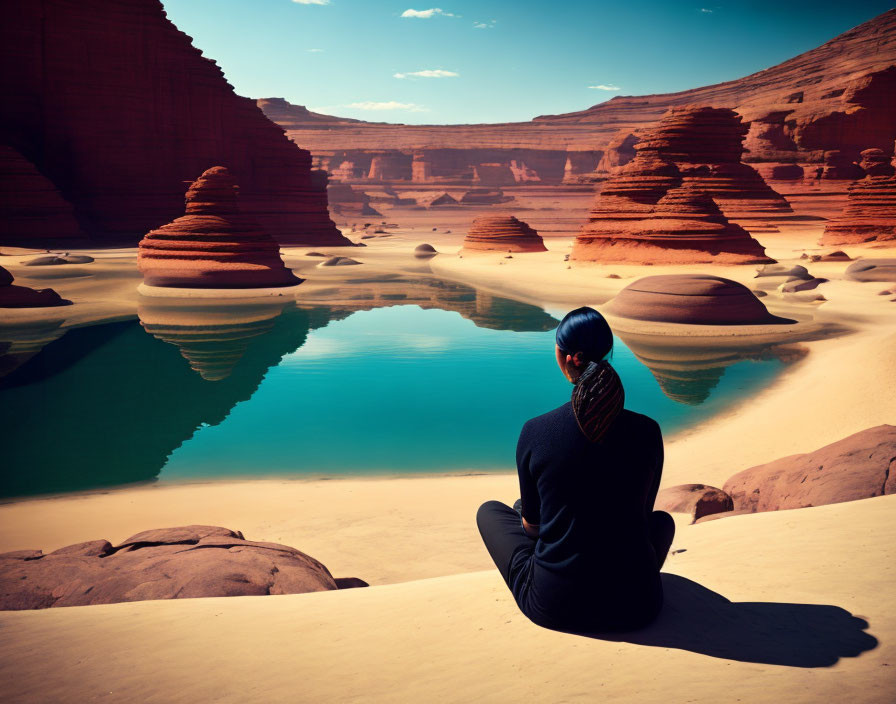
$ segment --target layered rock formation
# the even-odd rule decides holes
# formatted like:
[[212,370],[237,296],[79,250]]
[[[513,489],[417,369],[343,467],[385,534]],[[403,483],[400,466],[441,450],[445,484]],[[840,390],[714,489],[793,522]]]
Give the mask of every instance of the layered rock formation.
[[624,318],[655,322],[710,325],[750,325],[784,323],[792,322],[769,313],[762,302],[746,287],[734,281],[711,275],[657,275],[641,278],[625,287],[605,308],[607,313]]
[[51,181],[38,171],[36,167],[16,150],[7,145],[0,144],[0,243],[67,240],[83,237],[83,233],[75,218],[71,204],[65,200]]
[[848,201],[841,215],[836,219],[827,223],[821,242],[826,245],[848,245],[866,242],[896,240],[896,170],[892,164],[890,156],[880,149],[862,150],[861,166],[866,175],[848,188]]
[[735,510],[745,512],[771,511],[823,505],[873,497],[896,492],[896,426],[883,425],[865,430],[809,453],[790,456],[762,465],[745,470],[731,477],[722,488],[732,497]]
[[186,214],[170,223],[150,232],[140,241],[137,262],[146,285],[156,287],[227,289],[232,288],[263,288],[296,285],[301,282],[282,262],[277,243],[258,227],[254,219],[241,211],[237,201],[236,181],[226,168],[217,166],[207,170],[191,185],[186,194]]
[[[240,532],[213,526],[194,525],[144,531],[113,547],[107,540],[96,540],[67,546],[45,555],[39,550],[21,550],[0,555],[0,610],[17,610],[101,604],[160,599],[291,594],[339,589],[339,583],[322,563],[294,548],[279,544],[246,540]],[[349,583],[361,582],[349,577]]]
[[603,154],[597,172],[612,170],[627,161],[622,149],[616,154],[612,144],[653,125],[669,108],[693,104],[734,109],[753,125],[750,135],[748,161],[822,164],[825,151],[842,150],[854,159],[860,150],[875,147],[891,151],[896,137],[896,106],[893,101],[893,66],[896,62],[896,10],[890,10],[810,51],[785,62],[737,80],[670,94],[617,97],[579,112],[538,117],[530,122],[474,125],[402,125],[364,122],[314,114],[275,98],[258,101],[268,116],[285,128],[290,138],[309,149],[327,170],[337,168],[342,161],[362,161],[385,146],[407,155],[426,153],[433,180],[471,180],[474,164],[524,161],[546,184],[576,177],[576,153]]
[[33,289],[28,287],[13,285],[14,278],[6,268],[0,267],[0,308],[24,308],[47,307],[70,305],[71,301],[62,298],[52,289]]
[[[135,243],[143,233],[173,219],[180,213],[183,183],[213,164],[227,164],[241,185],[243,202],[270,234],[284,244],[348,244],[328,217],[325,193],[310,179],[311,155],[290,142],[251,100],[237,96],[214,62],[204,57],[167,18],[159,0],[119,0],[115,2],[46,0],[39,3],[15,3],[4,9],[4,21],[0,27],[0,60],[7,69],[0,74],[0,92],[4,102],[0,141],[11,146],[58,190],[87,234],[101,242]],[[42,241],[47,232],[74,230],[54,191],[36,182],[19,160],[14,185],[3,189],[33,194],[39,190],[50,205],[44,219],[26,214],[28,223],[3,236],[1,243]]]
[[[702,190],[701,186],[689,179],[680,187],[670,189],[651,207],[648,196],[638,201],[633,195],[634,189],[621,196],[615,189],[604,201],[604,194],[600,195],[589,222],[575,240],[570,260],[586,261],[647,263],[668,262],[699,263],[760,263],[774,261],[765,255],[764,248],[741,227],[727,220],[711,197]],[[646,179],[640,193],[652,193],[655,183],[668,177],[654,175]]]
[[463,251],[537,252],[547,251],[542,239],[535,230],[509,213],[483,215],[474,220],[463,242]]

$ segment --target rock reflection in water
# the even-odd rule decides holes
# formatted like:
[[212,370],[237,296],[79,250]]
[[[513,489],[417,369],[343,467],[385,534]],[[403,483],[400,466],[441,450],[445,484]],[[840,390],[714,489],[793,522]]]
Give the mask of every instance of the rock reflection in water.
[[0,323],[0,378],[10,374],[40,352],[46,345],[61,337],[65,333],[61,326],[65,319],[58,318],[54,319],[15,323],[6,321]]

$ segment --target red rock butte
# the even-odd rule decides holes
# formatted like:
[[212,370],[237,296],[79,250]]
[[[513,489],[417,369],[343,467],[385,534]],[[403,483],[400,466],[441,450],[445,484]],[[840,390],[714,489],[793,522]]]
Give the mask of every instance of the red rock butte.
[[4,268],[0,266],[0,308],[28,308],[61,306],[71,304],[71,301],[62,298],[52,289],[32,289],[28,287],[13,285],[14,278],[10,272]]
[[624,200],[631,197],[612,195],[612,206],[600,202],[592,212],[592,219],[575,240],[571,260],[630,263],[714,263],[737,264],[774,262],[765,253],[764,248],[740,226],[727,220],[711,197],[696,183],[687,179],[682,186],[668,190],[648,212],[643,212],[648,206],[634,200],[631,210],[625,207]]
[[296,285],[302,282],[283,264],[277,243],[258,226],[253,218],[241,212],[237,200],[236,181],[225,167],[217,166],[207,170],[191,185],[186,194],[186,214],[163,226],[148,233],[139,243],[137,263],[146,285],[155,287],[233,289],[279,287]]
[[707,325],[747,325],[780,324],[794,322],[770,314],[762,302],[748,289],[739,283],[716,275],[658,275],[641,278],[625,287],[605,308],[606,312],[612,315],[636,320],[669,323]]
[[[2,140],[34,167],[31,173],[16,165],[22,183],[10,186],[13,191],[29,194],[31,207],[18,213],[16,230],[3,233],[0,244],[34,244],[77,235],[72,225],[56,228],[65,209],[71,210],[84,232],[96,243],[134,244],[149,230],[173,219],[181,211],[183,183],[212,164],[227,164],[242,187],[241,198],[267,232],[282,244],[349,245],[328,216],[325,183],[312,177],[310,153],[296,146],[262,113],[253,100],[236,95],[216,63],[203,55],[168,19],[159,0],[78,1],[44,0],[37,2],[5,3],[0,32],[0,60],[7,69],[0,73],[0,93],[3,97]],[[37,172],[52,185],[52,189],[34,180]],[[68,205],[63,209],[55,193]]]
[[841,215],[827,224],[821,241],[823,245],[834,245],[855,244],[874,241],[896,241],[896,170],[891,162],[890,156],[880,149],[869,149],[861,153],[862,159],[860,164],[866,175],[849,186],[847,203]]
[[542,239],[535,230],[526,223],[508,213],[482,215],[474,220],[468,233],[463,242],[463,251],[535,252],[547,251]]

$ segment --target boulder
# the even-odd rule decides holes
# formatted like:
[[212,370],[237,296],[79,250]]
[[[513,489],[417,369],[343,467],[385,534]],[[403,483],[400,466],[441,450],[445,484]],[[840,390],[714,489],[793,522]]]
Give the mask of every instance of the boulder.
[[351,258],[338,256],[334,256],[327,259],[319,264],[318,266],[325,267],[359,265],[363,263]]
[[723,490],[733,498],[734,510],[756,512],[808,507],[857,500],[896,492],[896,425],[880,425],[857,433],[809,453],[793,455],[747,469],[734,475],[725,482]]
[[25,308],[48,307],[70,305],[71,301],[64,299],[52,289],[33,289],[23,286],[13,285],[14,278],[10,272],[4,268],[0,266],[0,308]]
[[673,513],[688,513],[695,521],[707,515],[730,511],[734,508],[733,500],[725,491],[711,486],[700,484],[683,484],[663,489],[658,493],[654,506],[654,510],[662,510]]
[[246,540],[240,532],[214,526],[192,525],[141,532],[113,547],[107,540],[97,540],[71,545],[45,555],[40,551],[22,551],[0,554],[0,610],[14,610],[115,603],[141,600],[301,593],[338,589],[341,581],[347,588],[367,584],[356,578],[334,579],[327,568],[318,561],[294,548],[279,544]]
[[738,282],[712,275],[658,275],[641,278],[625,287],[606,307],[606,312],[612,315],[637,320],[671,323],[713,325],[747,325],[792,323],[793,321],[770,314],[763,303],[747,288]]
[[848,280],[863,282],[896,282],[896,258],[880,258],[878,259],[859,259],[852,264],[846,269],[845,276]]
[[414,251],[414,255],[416,258],[427,259],[436,256],[438,253],[436,249],[431,245],[427,243],[423,243],[415,247]]

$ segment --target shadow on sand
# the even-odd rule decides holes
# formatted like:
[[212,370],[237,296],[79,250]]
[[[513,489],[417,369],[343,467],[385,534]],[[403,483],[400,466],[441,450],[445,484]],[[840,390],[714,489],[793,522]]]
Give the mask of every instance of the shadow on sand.
[[865,632],[868,622],[837,606],[826,605],[771,602],[733,602],[695,582],[677,575],[663,573],[662,577],[665,594],[665,605],[657,621],[643,630],[608,634],[580,634],[598,639],[685,650],[725,659],[737,661],[810,668],[832,666],[842,657],[855,657],[878,646],[877,638]]

